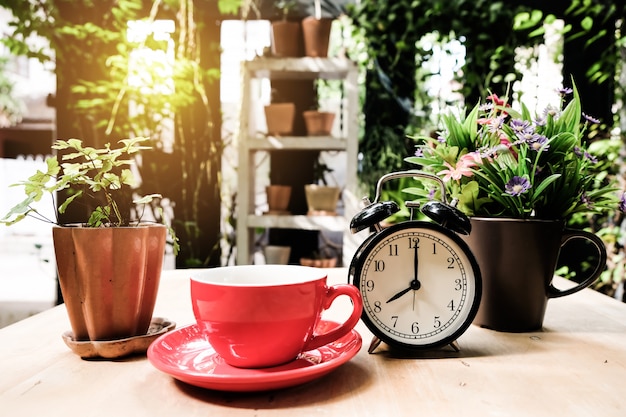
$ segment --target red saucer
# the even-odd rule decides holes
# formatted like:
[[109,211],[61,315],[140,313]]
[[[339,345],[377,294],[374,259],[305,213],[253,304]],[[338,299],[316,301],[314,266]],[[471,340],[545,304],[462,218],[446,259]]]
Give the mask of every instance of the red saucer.
[[[265,391],[293,386],[305,383],[325,375],[348,361],[358,353],[362,345],[362,339],[357,331],[353,330],[345,336],[323,347],[300,354],[298,358],[286,364],[274,367],[258,369],[246,369],[233,367],[225,363],[221,357],[217,355],[197,325],[193,324],[164,334],[152,343],[147,352],[147,357],[153,366],[179,380],[198,387],[224,391]],[[323,332],[326,328],[338,326],[334,321],[323,321],[317,327]]]

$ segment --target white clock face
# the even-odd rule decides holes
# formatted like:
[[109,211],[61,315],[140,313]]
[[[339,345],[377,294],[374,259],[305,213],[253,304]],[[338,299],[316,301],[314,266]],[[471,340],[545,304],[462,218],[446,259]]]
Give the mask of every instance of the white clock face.
[[475,276],[478,272],[475,262],[470,260],[463,249],[463,242],[439,231],[439,227],[392,227],[374,237],[366,253],[361,254],[358,282],[364,305],[364,320],[369,327],[374,326],[383,337],[407,346],[432,346],[450,343],[468,327],[477,309],[480,279]]

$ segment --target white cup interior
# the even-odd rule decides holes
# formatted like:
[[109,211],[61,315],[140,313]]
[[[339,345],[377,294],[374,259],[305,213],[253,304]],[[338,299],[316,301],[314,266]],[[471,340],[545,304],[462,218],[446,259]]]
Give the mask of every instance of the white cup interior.
[[219,267],[196,271],[191,273],[191,279],[198,282],[229,286],[268,286],[296,284],[313,281],[326,277],[327,275],[323,270],[318,268],[295,265],[239,265],[237,266]]

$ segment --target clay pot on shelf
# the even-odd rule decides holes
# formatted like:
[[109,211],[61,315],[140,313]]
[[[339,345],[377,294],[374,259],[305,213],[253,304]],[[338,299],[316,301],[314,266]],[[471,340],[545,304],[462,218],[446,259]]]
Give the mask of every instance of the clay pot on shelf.
[[314,17],[310,16],[303,19],[302,24],[302,29],[304,41],[305,55],[311,57],[328,57],[328,52],[331,28],[333,19],[327,18],[322,18],[318,19]]
[[302,50],[302,31],[299,23],[285,20],[276,21],[271,23],[271,47],[272,55],[278,57],[300,57],[303,55]]
[[268,214],[289,214],[288,207],[289,205],[292,188],[291,186],[283,185],[270,185],[266,187],[266,192],[267,200],[269,208]]
[[287,136],[293,134],[293,129],[295,117],[295,103],[273,103],[275,104],[270,104],[264,107],[268,135],[277,136]]
[[339,187],[329,186],[314,184],[305,184],[305,193],[308,209],[308,215],[336,215],[336,210],[341,191]]
[[324,258],[320,259],[308,258],[300,258],[300,264],[303,266],[308,266],[322,268],[332,268],[336,267],[337,262],[337,258]]
[[331,112],[326,112],[315,110],[303,111],[303,116],[308,136],[330,136],[335,118],[335,113]]

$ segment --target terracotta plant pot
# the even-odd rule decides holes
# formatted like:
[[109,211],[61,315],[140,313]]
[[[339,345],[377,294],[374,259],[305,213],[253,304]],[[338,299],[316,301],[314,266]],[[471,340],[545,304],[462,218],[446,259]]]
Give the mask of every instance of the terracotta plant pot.
[[303,115],[308,136],[329,136],[331,133],[335,117],[335,113],[331,112],[324,112],[315,110],[303,111]]
[[328,57],[328,52],[331,28],[333,19],[325,18],[319,19],[309,16],[302,20],[302,28],[304,43],[305,55],[311,57]]
[[269,210],[268,214],[284,214],[289,213],[288,209],[292,188],[291,186],[281,185],[270,185],[266,187],[266,193]]
[[101,228],[73,227],[53,227],[53,236],[59,281],[75,341],[99,341],[114,340],[146,334],[152,318],[161,272],[166,240],[166,226],[154,224],[135,227],[105,227]]
[[336,215],[336,209],[340,194],[340,187],[321,186],[316,184],[307,184],[305,187],[305,195],[308,207],[308,215]]
[[303,55],[302,50],[302,31],[299,23],[282,20],[278,21],[272,22],[271,27],[271,46],[272,54],[277,57],[300,57]]
[[326,258],[322,259],[304,258],[300,258],[300,264],[303,266],[308,266],[322,268],[334,268],[337,263],[337,258]]
[[264,106],[268,135],[280,136],[281,135],[292,135],[295,117],[295,103],[276,103]]

